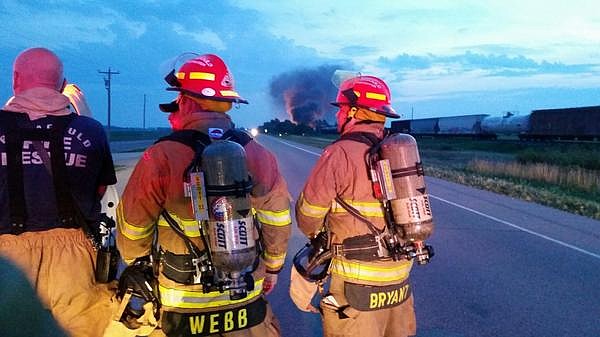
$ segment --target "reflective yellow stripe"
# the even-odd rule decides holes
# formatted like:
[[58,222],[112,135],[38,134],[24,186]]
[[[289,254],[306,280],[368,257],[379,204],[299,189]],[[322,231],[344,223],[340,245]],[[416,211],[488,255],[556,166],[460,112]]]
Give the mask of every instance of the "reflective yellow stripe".
[[[191,237],[200,237],[200,228],[197,221],[194,219],[181,219],[176,215],[170,212],[167,213],[178,223],[180,228],[182,228],[186,236]],[[164,227],[169,227],[169,225],[163,217],[161,216],[158,221],[158,225]]]
[[310,204],[304,197],[301,193],[299,200],[300,205],[299,209],[300,213],[304,215],[309,217],[322,218],[327,214],[330,208],[328,207],[323,207],[315,205]]
[[220,93],[223,96],[228,96],[239,97],[239,94],[237,92],[229,90],[221,90]]
[[262,286],[264,279],[260,279],[255,282],[254,290],[247,293],[247,297],[239,300],[231,300],[228,291],[223,292],[215,291],[207,293],[203,293],[202,291],[192,291],[168,288],[162,285],[159,286],[159,288],[161,299],[161,304],[165,306],[180,308],[187,308],[200,309],[217,307],[245,302],[246,302],[258,296],[262,293]]
[[[374,202],[361,202],[349,200],[343,200],[348,204],[359,211],[362,215],[372,217],[384,217],[384,211],[381,202],[378,201]],[[335,213],[342,213],[347,212],[340,204],[333,200],[331,210]]]
[[125,220],[123,213],[123,205],[121,202],[117,208],[117,219],[118,229],[120,233],[127,238],[131,240],[139,240],[148,237],[154,233],[154,227],[153,222],[144,227],[135,226],[129,223]]
[[286,253],[278,254],[269,254],[266,250],[263,254],[263,260],[265,264],[265,265],[268,269],[275,270],[279,269],[283,266],[285,261]]
[[386,101],[386,95],[378,93],[368,92],[366,92],[366,98],[373,99],[377,100]]
[[270,211],[257,209],[256,212],[258,220],[262,223],[274,226],[286,226],[291,224],[291,219],[290,210],[288,209],[281,211]]
[[342,260],[338,258],[333,258],[330,269],[330,273],[339,275],[343,277],[360,281],[382,282],[401,281],[408,277],[412,266],[412,260],[408,261],[404,260],[388,266],[379,266],[367,265],[359,263]]
[[177,78],[180,79],[185,79],[185,73],[181,72],[177,72],[176,75]]
[[201,72],[190,72],[189,75],[189,79],[196,80],[196,79],[203,80],[214,81],[215,79],[215,74],[211,73]]

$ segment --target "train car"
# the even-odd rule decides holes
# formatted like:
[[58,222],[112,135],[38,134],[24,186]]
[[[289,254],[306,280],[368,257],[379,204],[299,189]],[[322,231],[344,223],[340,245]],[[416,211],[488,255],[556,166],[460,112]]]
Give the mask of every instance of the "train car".
[[398,120],[396,121],[392,121],[390,127],[391,132],[394,133],[401,133],[410,134],[411,130],[411,120]]
[[600,106],[589,106],[584,107],[535,110],[531,112],[530,119],[530,126],[528,132],[521,138],[528,139],[538,140],[545,139],[568,140],[600,140]]
[[479,114],[475,115],[469,115],[446,117],[439,117],[437,135],[456,136],[479,136],[483,135],[481,127],[481,121],[490,115],[485,114]]
[[437,134],[439,130],[438,122],[439,118],[427,118],[423,119],[416,119],[410,120],[410,134],[415,135],[431,136]]
[[600,106],[591,106],[587,107],[535,110],[526,115],[516,115],[508,113],[501,117],[491,117],[486,114],[456,116],[395,121],[390,124],[392,132],[408,133],[415,136],[469,136],[475,138],[494,138],[511,135],[516,136],[523,140],[564,140],[587,141],[600,141]]
[[483,133],[489,134],[493,134],[497,136],[505,135],[508,136],[518,136],[521,138],[525,136],[529,132],[530,124],[530,114],[524,115],[516,115],[508,111],[503,117],[486,117],[481,122],[481,129]]

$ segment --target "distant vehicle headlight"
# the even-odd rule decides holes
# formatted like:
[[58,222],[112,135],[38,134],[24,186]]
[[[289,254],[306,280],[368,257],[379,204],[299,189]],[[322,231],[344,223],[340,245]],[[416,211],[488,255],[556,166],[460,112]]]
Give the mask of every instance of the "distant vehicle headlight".
[[258,130],[256,128],[252,128],[250,131],[251,135],[254,137],[256,137],[258,134]]

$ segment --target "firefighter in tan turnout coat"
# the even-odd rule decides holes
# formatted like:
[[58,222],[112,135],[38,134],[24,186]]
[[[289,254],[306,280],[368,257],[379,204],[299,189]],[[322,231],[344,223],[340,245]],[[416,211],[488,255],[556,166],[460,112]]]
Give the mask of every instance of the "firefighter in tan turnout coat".
[[[413,262],[406,259],[395,260],[386,256],[377,256],[378,244],[364,219],[368,220],[379,232],[383,232],[386,225],[382,203],[374,197],[374,190],[365,158],[370,144],[375,144],[384,137],[384,123],[386,117],[399,117],[390,106],[390,92],[386,84],[378,78],[370,76],[357,76],[342,82],[335,104],[340,108],[337,114],[338,130],[342,137],[326,148],[313,169],[296,205],[296,215],[299,228],[307,237],[313,238],[323,231],[328,232],[332,256],[329,272],[331,279],[329,291],[320,302],[324,336],[413,336],[417,331],[410,284],[408,278]],[[296,304],[302,303],[300,309],[305,311],[314,310],[310,304],[310,290],[303,287],[306,281],[292,274],[291,293]],[[303,290],[306,298],[298,300],[298,294],[302,295]],[[350,212],[360,212],[359,218]]]
[[[227,114],[233,103],[248,103],[235,92],[232,76],[224,62],[216,55],[206,54],[186,61],[177,72],[173,71],[166,79],[172,87],[167,90],[179,91],[179,96],[172,103],[161,105],[161,111],[170,112],[169,120],[175,132],[195,130],[213,141],[226,138],[242,145],[246,156],[246,163],[252,182],[250,195],[252,211],[260,223],[262,247],[260,262],[252,274],[254,284],[247,291],[244,297],[230,296],[229,292],[204,287],[204,283],[195,279],[197,270],[185,240],[168,224],[168,216],[185,236],[202,252],[206,249],[189,197],[184,193],[184,175],[195,154],[194,150],[174,137],[163,139],[147,149],[133,171],[118,207],[117,245],[125,261],[130,264],[137,258],[150,255],[154,237],[157,233],[158,263],[158,290],[161,306],[162,333],[155,331],[152,335],[183,336],[191,335],[198,336],[212,335],[227,336],[279,336],[279,325],[263,295],[272,290],[277,280],[277,275],[283,266],[291,227],[289,204],[290,200],[287,185],[279,171],[276,159],[270,152],[244,132],[237,130]],[[211,205],[209,200],[208,210],[213,212],[217,206],[226,212],[229,205]]]

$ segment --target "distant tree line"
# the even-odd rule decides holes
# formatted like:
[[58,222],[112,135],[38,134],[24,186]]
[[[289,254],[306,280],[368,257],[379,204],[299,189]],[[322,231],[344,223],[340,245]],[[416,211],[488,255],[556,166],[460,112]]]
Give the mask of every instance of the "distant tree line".
[[301,123],[297,124],[289,120],[280,121],[280,120],[276,118],[262,124],[258,128],[261,133],[283,134],[302,135],[311,135],[327,133],[337,133],[336,126],[331,125],[324,120],[320,120],[314,121],[314,127]]

